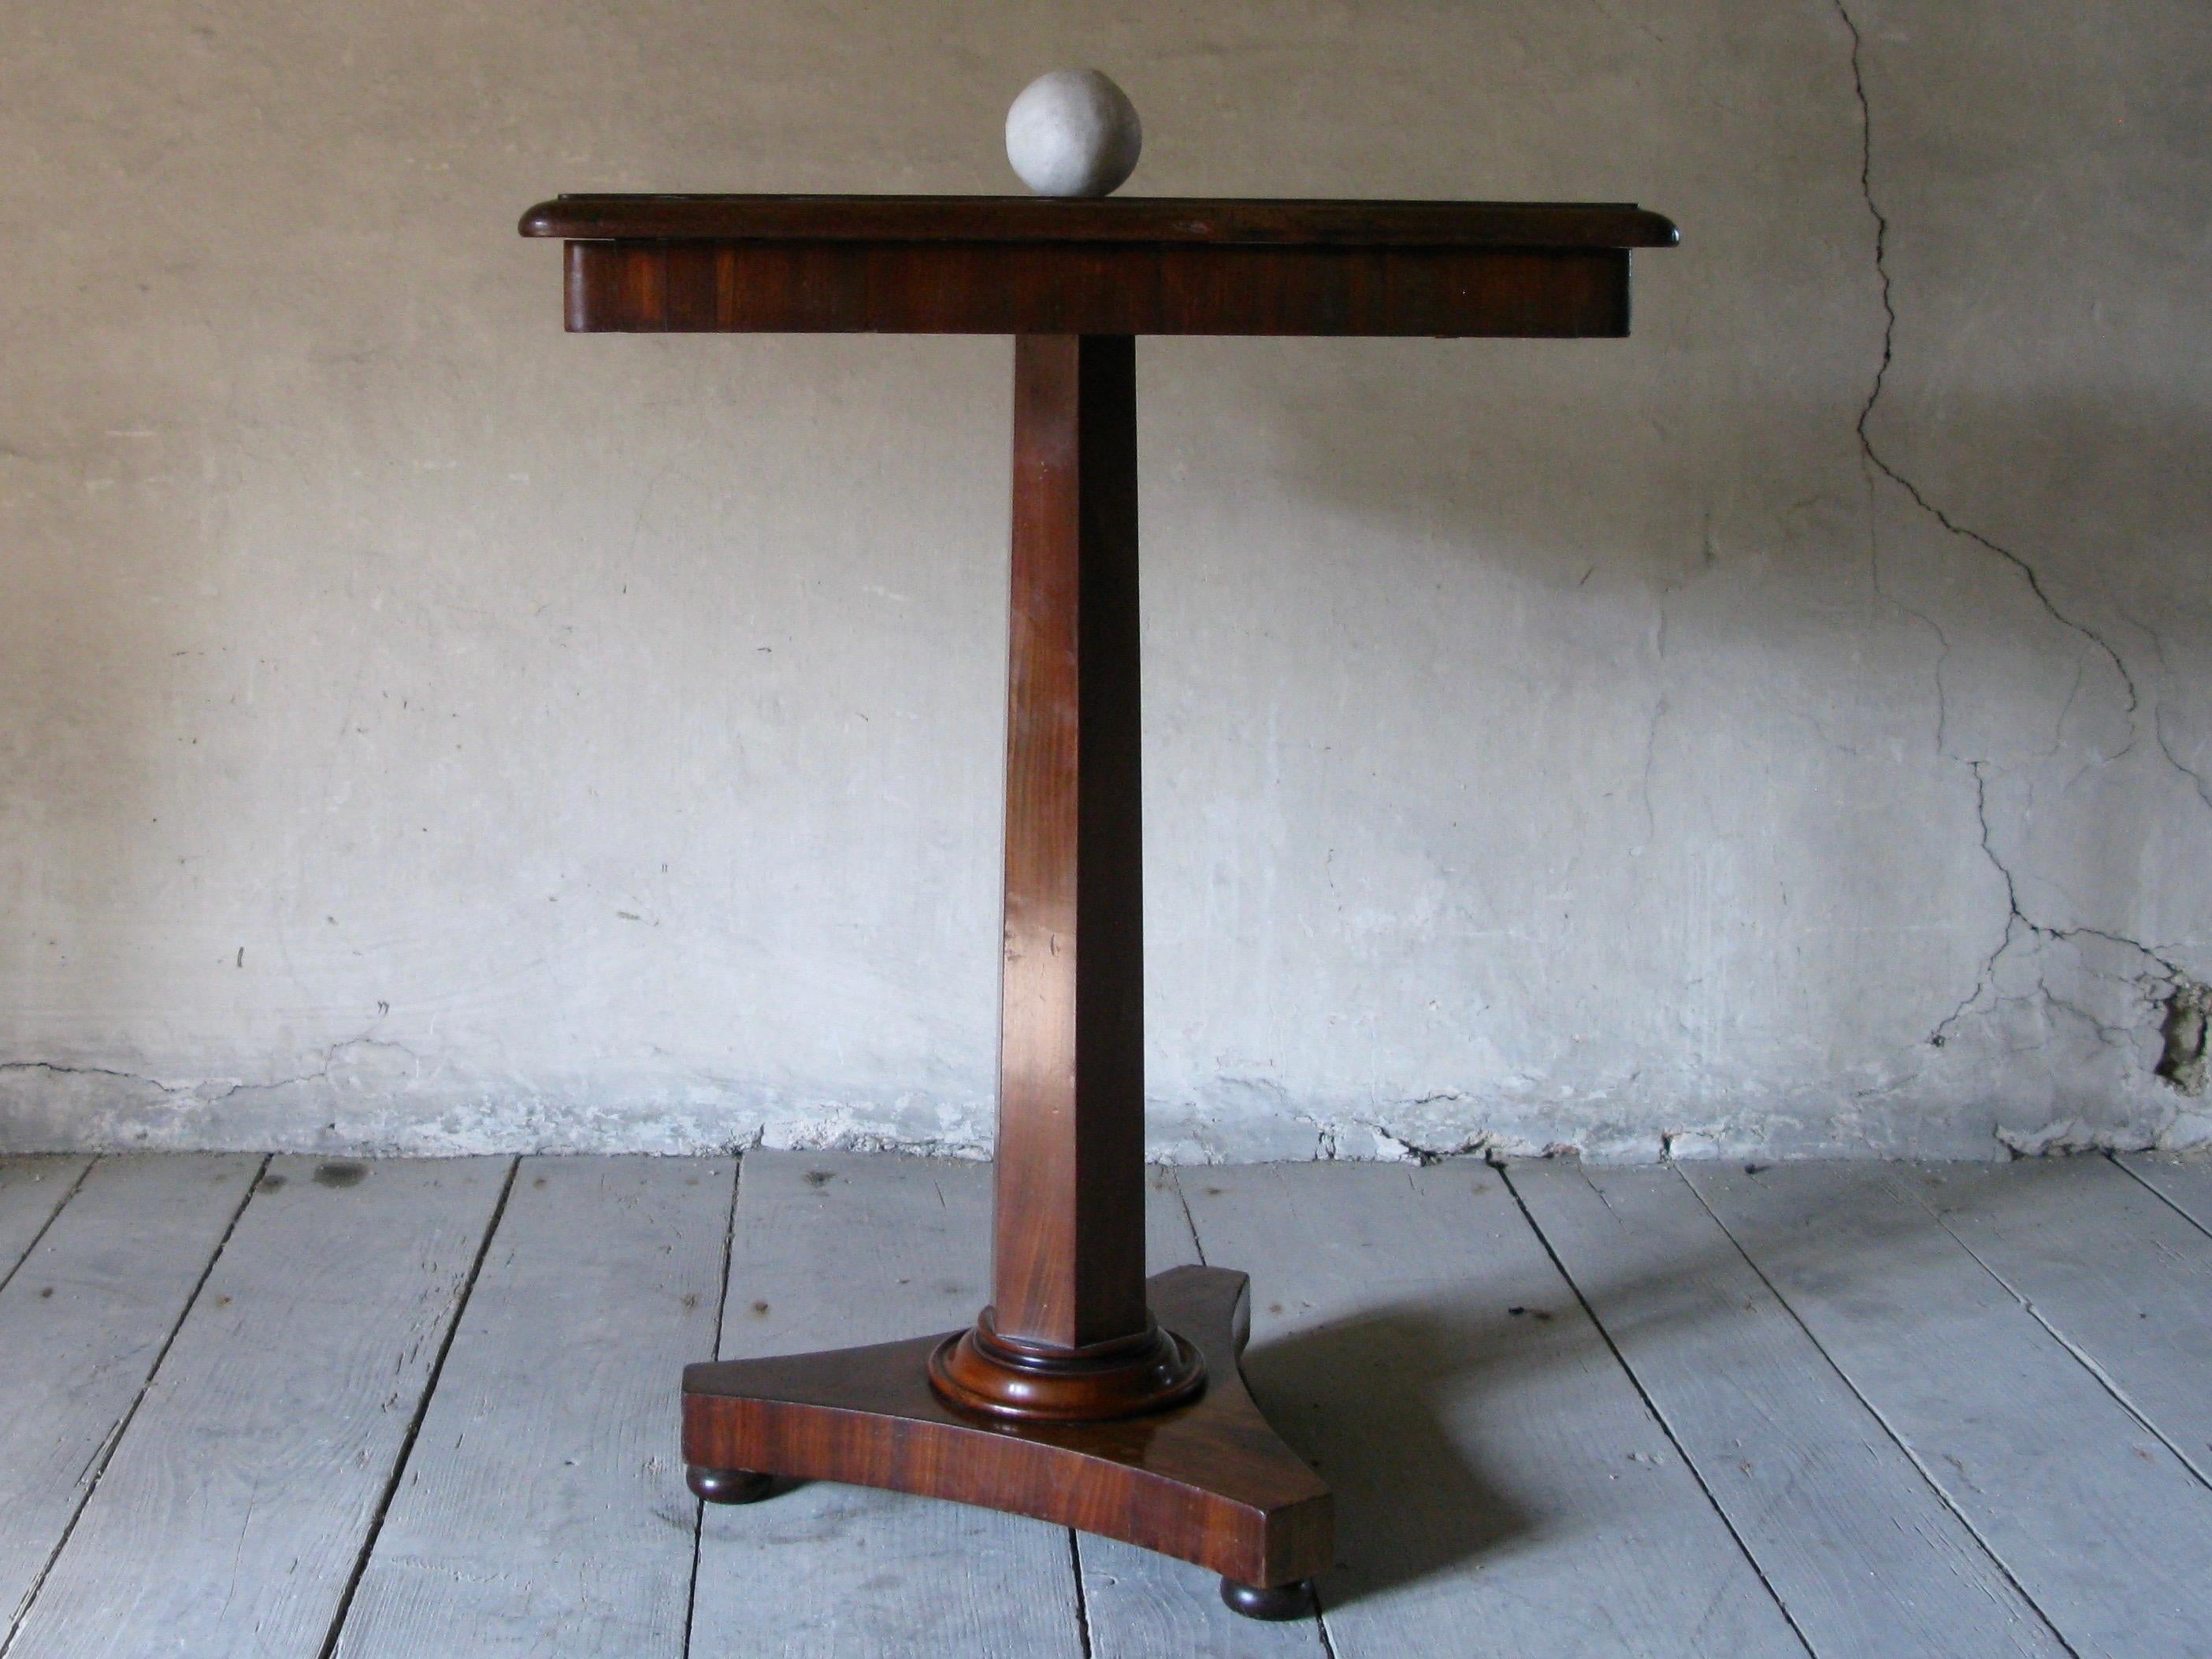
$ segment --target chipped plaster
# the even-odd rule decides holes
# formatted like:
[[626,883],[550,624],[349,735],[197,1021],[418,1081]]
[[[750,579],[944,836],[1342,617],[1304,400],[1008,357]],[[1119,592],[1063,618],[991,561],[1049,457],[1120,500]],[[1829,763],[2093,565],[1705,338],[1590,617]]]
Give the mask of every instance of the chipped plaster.
[[1639,260],[1637,336],[1626,343],[1155,342],[1143,348],[1151,1137],[1163,1158],[2011,1153],[2212,1141],[2212,1116],[2166,1070],[2170,1012],[2212,975],[2212,587],[2203,203],[2212,197],[2205,19],[2192,7],[1893,3],[1233,7],[1124,19],[1077,7],[753,8],[244,4],[204,19],[134,1],[21,18],[0,69],[1,208],[23,239],[0,322],[0,1146],[204,1146],[408,1152],[857,1145],[982,1156],[988,1149],[1007,356],[1002,342],[566,339],[547,252],[507,235],[520,207],[556,188],[1003,190],[994,111],[1048,62],[1107,65],[1144,108],[1150,146],[1137,192],[1640,198],[1684,223],[1684,247]]

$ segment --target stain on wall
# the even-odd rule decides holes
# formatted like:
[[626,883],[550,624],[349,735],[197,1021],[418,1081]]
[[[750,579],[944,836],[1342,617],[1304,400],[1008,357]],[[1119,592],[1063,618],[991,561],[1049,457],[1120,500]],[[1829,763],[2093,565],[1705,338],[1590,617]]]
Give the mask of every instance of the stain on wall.
[[1187,1159],[1578,1148],[1593,1156],[2025,1152],[2212,1139],[2171,1034],[2176,1001],[2212,976],[2212,301],[2201,278],[2212,182],[2212,19],[2192,3],[1382,3],[1147,7],[270,0],[220,6],[11,7],[0,58],[0,210],[11,256],[0,296],[0,1146],[270,1146],[348,1152],[854,1145],[980,1153],[990,1139],[1010,349],[1000,340],[564,337],[555,252],[512,235],[520,210],[556,190],[1004,191],[1003,106],[1041,69],[1090,61],[1127,85],[1146,121],[1137,193],[1638,199],[1680,220],[1683,246],[1644,260],[1628,343],[1149,341],[1139,349],[1147,719],[1148,1066],[1157,1155]]

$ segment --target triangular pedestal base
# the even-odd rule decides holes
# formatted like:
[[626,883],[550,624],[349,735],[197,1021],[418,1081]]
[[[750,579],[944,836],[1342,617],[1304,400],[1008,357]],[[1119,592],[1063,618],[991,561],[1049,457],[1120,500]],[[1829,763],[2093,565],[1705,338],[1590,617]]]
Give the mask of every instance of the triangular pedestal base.
[[684,1454],[697,1480],[749,1493],[740,1472],[874,1486],[1027,1515],[1185,1559],[1255,1589],[1289,1585],[1325,1571],[1333,1551],[1332,1499],[1325,1486],[1275,1434],[1245,1389],[1239,1361],[1249,1334],[1249,1280],[1242,1272],[1188,1266],[1152,1278],[1146,1293],[1159,1324],[1199,1347],[1208,1374],[1204,1393],[1187,1405],[1116,1421],[1074,1425],[1013,1425],[962,1413],[941,1401],[927,1381],[927,1361],[945,1335],[802,1355],[694,1364],[684,1371]]

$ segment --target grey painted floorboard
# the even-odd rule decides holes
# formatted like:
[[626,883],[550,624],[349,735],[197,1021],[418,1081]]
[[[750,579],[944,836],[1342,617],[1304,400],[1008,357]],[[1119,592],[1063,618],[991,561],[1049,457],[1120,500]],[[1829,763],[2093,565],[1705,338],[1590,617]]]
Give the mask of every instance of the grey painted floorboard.
[[2120,1165],[2157,1193],[2208,1233],[2212,1233],[2212,1160],[2203,1158],[2183,1159],[2150,1155],[2129,1155],[2118,1159]]
[[[1079,1534],[1077,1541],[1092,1659],[1152,1659],[1166,1654],[1202,1659],[1322,1659],[1324,1651],[1318,1624],[1311,1620],[1275,1624],[1250,1620],[1230,1611],[1220,1600],[1218,1577],[1191,1565],[1112,1540]],[[1172,1170],[1156,1168],[1150,1171],[1147,1253],[1150,1273],[1201,1261]]]
[[2072,1647],[2086,1654],[2201,1656],[2206,1650],[2205,1585],[2212,1583],[2212,1495],[1940,1224],[1916,1191],[1913,1172],[1876,1164],[1778,1165],[1750,1176],[1735,1164],[1685,1164],[1683,1172],[1822,1346]]
[[131,1414],[264,1161],[258,1156],[118,1157],[97,1164],[0,1294],[0,1613],[11,1631],[96,1481],[114,1437]]
[[678,1437],[680,1366],[711,1347],[733,1176],[732,1160],[635,1157],[532,1158],[522,1161],[344,1625],[337,1652],[348,1659],[475,1659],[479,1655],[681,1656],[697,1508],[683,1484]]
[[1182,1181],[1207,1261],[1254,1273],[1254,1335],[1247,1371],[1274,1422],[1312,1457],[1339,1494],[1340,1571],[1322,1584],[1326,1627],[1340,1659],[1439,1654],[1743,1656],[1804,1652],[1776,1602],[1559,1273],[1495,1170],[1457,1161],[1425,1169],[1332,1164],[1190,1169]]
[[402,1447],[489,1221],[508,1161],[471,1159],[329,1165],[310,1157],[274,1159],[236,1226],[9,1652],[9,1659],[135,1659],[151,1655],[292,1656],[319,1652]]
[[[340,1608],[346,1659],[520,1655],[709,1656],[971,1654],[1139,1659],[1159,1654],[1323,1659],[1323,1625],[1249,1625],[1219,1607],[1210,1574],[1109,1541],[977,1510],[818,1483],[700,1519],[677,1462],[678,1370],[716,1346],[734,1355],[878,1340],[963,1324],[986,1295],[989,1169],[880,1156],[753,1153],[744,1163],[643,1158],[526,1160],[493,1226],[502,1162],[373,1164],[357,1185],[317,1186],[314,1158],[279,1160],[248,1202],[259,1157],[0,1159],[0,1639],[4,1656],[314,1653]],[[2212,1453],[2212,1165],[2136,1158],[1972,1165],[1513,1170],[1540,1238],[1498,1175],[1483,1165],[1215,1167],[1154,1172],[1148,1245],[1155,1267],[1202,1256],[1253,1273],[1255,1392],[1340,1492],[1342,1566],[1322,1583],[1326,1631],[1339,1659],[1460,1653],[1747,1655],[1802,1650],[1706,1489],[1821,1656],[2041,1651],[2026,1598],[2080,1654],[2212,1654],[2212,1492],[2184,1461]],[[1606,1327],[1601,1334],[1545,1252],[1548,1243]]]
[[2212,1482],[2212,1238],[2126,1172],[2101,1156],[2015,1161],[1999,1165],[1937,1164],[1923,1167],[1919,1190],[1954,1235],[2054,1332],[2087,1362],[2204,1481]]
[[0,1287],[3,1285],[93,1160],[89,1157],[72,1155],[33,1155],[0,1157]]
[[1671,1169],[1589,1168],[1563,1160],[1514,1165],[1507,1173],[1551,1246],[1815,1651],[1827,1655],[2059,1655],[2064,1648],[1750,1266],[1681,1177]]
[[[1082,1649],[1069,1533],[1033,1520],[896,1493],[817,1482],[778,1492],[755,1504],[707,1507],[700,1542],[690,1650],[695,1659],[960,1654],[1007,1659],[1075,1659]],[[744,1155],[720,1345],[723,1357],[738,1358],[893,1340],[964,1325],[987,1298],[990,1168],[887,1155],[757,1152]]]

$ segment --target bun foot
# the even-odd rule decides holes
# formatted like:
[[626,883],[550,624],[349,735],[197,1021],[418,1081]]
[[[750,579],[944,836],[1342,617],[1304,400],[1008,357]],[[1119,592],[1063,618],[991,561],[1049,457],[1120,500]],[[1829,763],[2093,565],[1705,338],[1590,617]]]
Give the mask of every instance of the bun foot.
[[1244,1583],[1224,1577],[1221,1581],[1220,1592],[1224,1603],[1234,1612],[1252,1619],[1273,1621],[1287,1620],[1312,1616],[1316,1606],[1313,1580],[1310,1578],[1299,1579],[1280,1586],[1264,1588]]
[[772,1483],[769,1475],[749,1470],[717,1468],[695,1465],[686,1465],[686,1482],[692,1492],[705,1502],[726,1504],[744,1504],[757,1501],[767,1495]]

